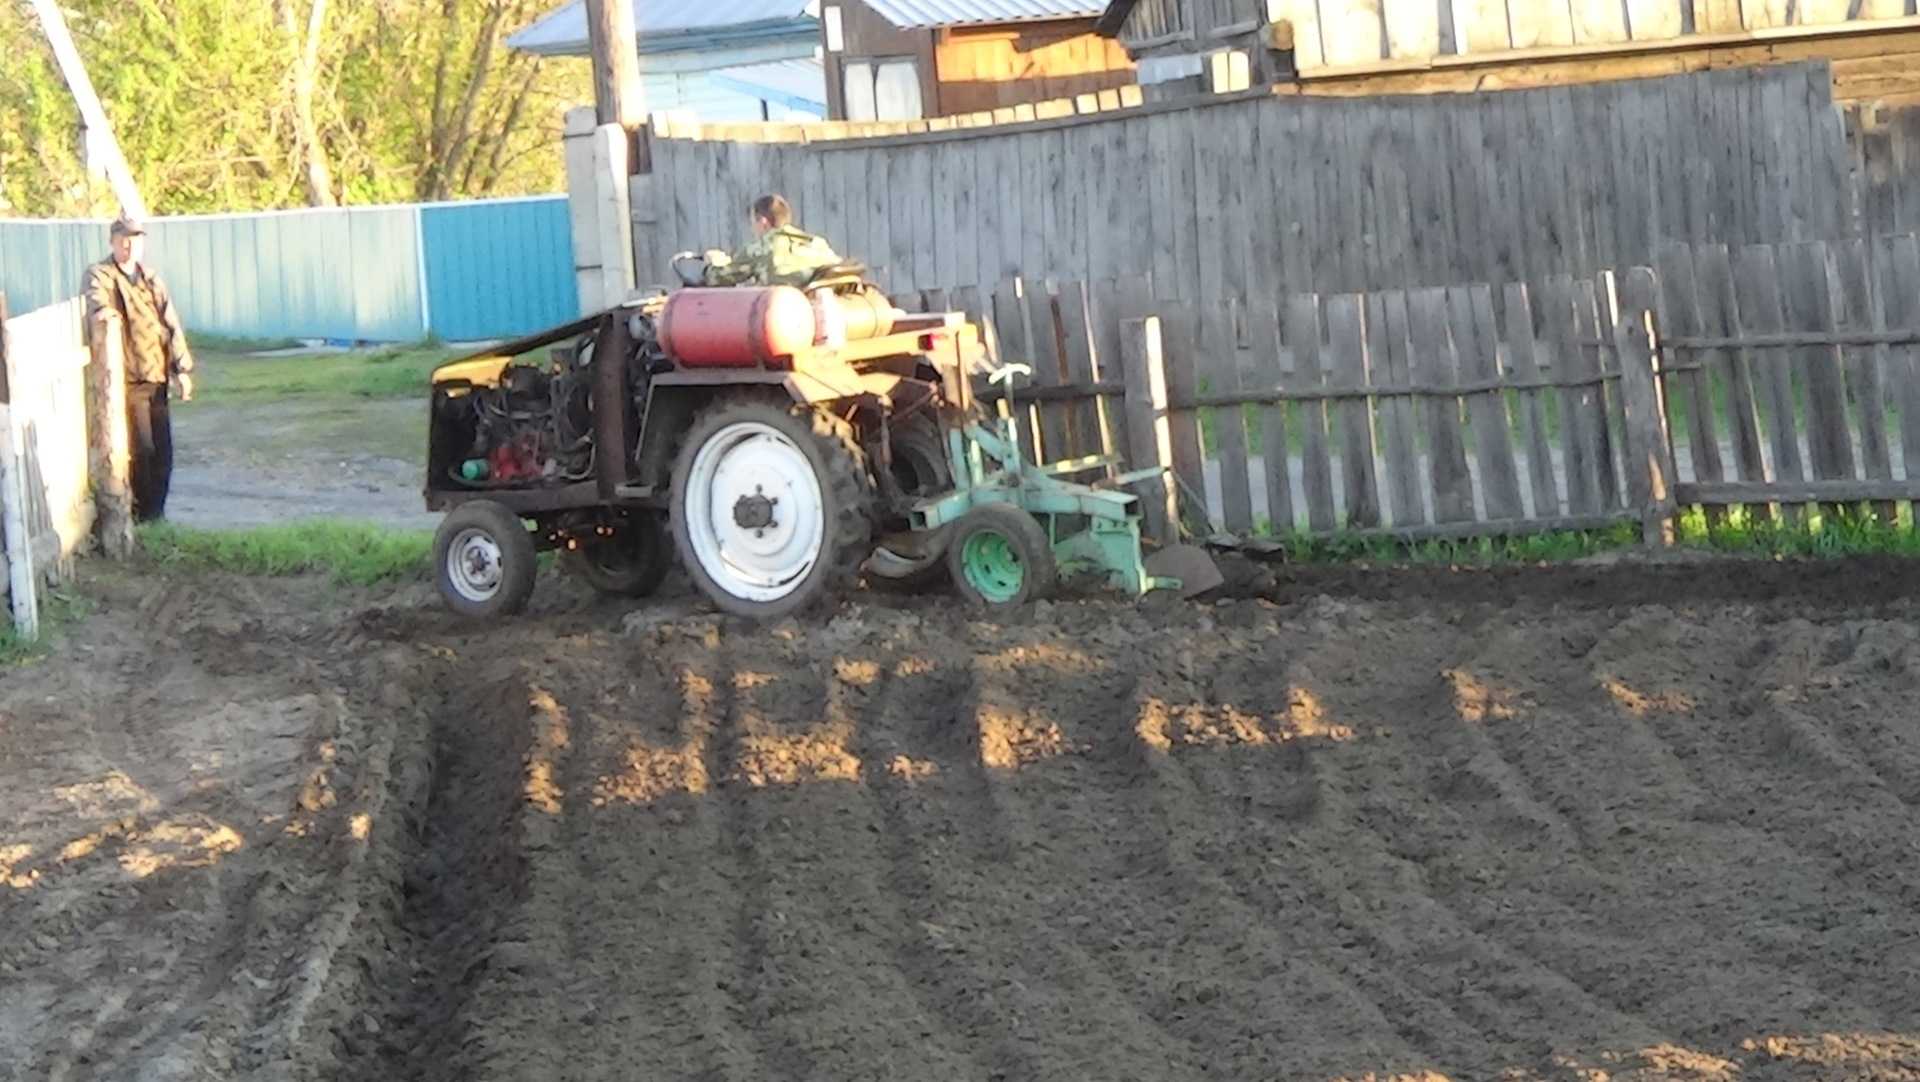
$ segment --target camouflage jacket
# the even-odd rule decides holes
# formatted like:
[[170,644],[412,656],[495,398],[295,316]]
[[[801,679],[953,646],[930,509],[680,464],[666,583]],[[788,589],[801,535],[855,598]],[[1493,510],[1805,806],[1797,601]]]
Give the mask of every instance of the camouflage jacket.
[[101,333],[103,328],[96,318],[104,309],[118,313],[126,380],[130,382],[163,383],[178,374],[192,371],[195,363],[177,310],[165,284],[150,267],[140,266],[136,280],[110,258],[88,266],[83,288],[89,336]]
[[744,284],[801,286],[820,268],[839,262],[840,258],[825,240],[790,225],[774,229],[750,242],[723,263],[710,264],[705,270],[705,280],[708,285],[725,286]]

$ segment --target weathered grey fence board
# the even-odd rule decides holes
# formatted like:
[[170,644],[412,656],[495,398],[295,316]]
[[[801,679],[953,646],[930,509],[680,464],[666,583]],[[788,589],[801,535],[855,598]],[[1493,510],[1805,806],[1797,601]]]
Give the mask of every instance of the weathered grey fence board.
[[[1429,472],[1433,490],[1435,522],[1467,522],[1475,517],[1472,481],[1461,423],[1461,401],[1457,394],[1436,393],[1424,396]],[[1437,388],[1458,385],[1458,364],[1449,330],[1447,291],[1443,287],[1413,291],[1409,296],[1411,338],[1420,345],[1414,358],[1414,375],[1424,383]]]
[[[1056,303],[1060,320],[1061,340],[1066,366],[1065,382],[1072,385],[1090,386],[1102,382],[1102,368],[1112,353],[1103,353],[1094,338],[1090,303],[1085,284],[1077,280],[1060,283]],[[1074,405],[1070,419],[1074,442],[1069,453],[1074,456],[1113,454],[1116,445],[1108,418],[1109,407],[1105,397],[1088,397]]]
[[[1716,482],[1725,479],[1718,438],[1714,428],[1715,409],[1711,389],[1711,369],[1704,365],[1686,370],[1677,381],[1667,380],[1670,410],[1676,401],[1685,406],[1689,452],[1695,481]],[[1661,280],[1663,304],[1660,316],[1664,333],[1678,338],[1703,334],[1691,248],[1679,245],[1663,246],[1656,259]]]
[[[1301,402],[1299,413],[1303,461],[1302,479],[1309,529],[1330,533],[1336,526],[1326,403],[1322,398]],[[1286,298],[1281,327],[1283,350],[1295,360],[1292,384],[1316,388],[1322,384],[1323,352],[1318,296],[1306,294]]]
[[[1773,482],[1789,484],[1807,480],[1797,436],[1798,430],[1791,375],[1783,350],[1767,349],[1753,351],[1759,370],[1759,399],[1771,453],[1771,478]],[[1779,271],[1774,248],[1767,246],[1746,246],[1736,254],[1735,279],[1741,317],[1747,332],[1765,334],[1786,330]],[[1783,500],[1782,512],[1796,517],[1801,509]]]
[[[1392,519],[1396,526],[1412,526],[1426,521],[1419,469],[1419,445],[1413,405],[1407,396],[1393,395],[1381,398],[1379,409]],[[1368,344],[1372,354],[1372,369],[1381,384],[1389,389],[1410,386],[1410,382],[1407,297],[1400,291],[1368,295]]]
[[[1030,362],[1034,368],[1033,381],[1037,387],[1056,388],[1066,385],[1058,324],[1055,316],[1053,299],[1043,282],[1031,281],[1027,284],[1027,301]],[[1042,402],[1039,408],[1043,438],[1042,459],[1064,459],[1072,456],[1074,443],[1070,420],[1071,403],[1063,401]]]
[[[1536,388],[1517,391],[1527,461],[1533,516],[1540,517],[1557,514],[1560,506],[1550,441],[1546,391]],[[1506,339],[1511,374],[1521,382],[1537,382],[1541,377],[1536,350],[1531,294],[1524,283],[1510,283],[1505,288]]]
[[1167,363],[1167,383],[1169,394],[1176,405],[1171,417],[1173,473],[1178,486],[1178,502],[1182,524],[1205,522],[1205,456],[1202,444],[1198,410],[1191,405],[1197,395],[1198,376],[1197,369],[1200,313],[1192,302],[1160,300],[1157,305],[1161,312],[1161,325]]
[[[1792,352],[1794,367],[1800,373],[1806,393],[1810,463],[1815,480],[1853,479],[1855,474],[1839,348],[1829,345],[1802,347]],[[1827,250],[1824,244],[1789,245],[1781,248],[1781,267],[1789,330],[1831,334],[1837,328],[1827,277]]]
[[[1221,494],[1220,515],[1226,530],[1240,536],[1251,536],[1254,522],[1244,408],[1236,405],[1218,407],[1214,412]],[[1241,389],[1238,361],[1239,351],[1231,333],[1232,319],[1225,313],[1217,313],[1202,323],[1201,374],[1216,392],[1233,392]]]
[[[1487,517],[1495,519],[1518,519],[1524,516],[1503,391],[1488,391],[1471,394],[1467,400]],[[1500,381],[1500,374],[1490,288],[1482,284],[1448,289],[1450,317],[1462,377],[1468,381]]]
[[[1347,397],[1339,405],[1343,488],[1345,500],[1345,526],[1352,529],[1372,528],[1381,524],[1381,502],[1378,496],[1371,403],[1367,397]],[[1364,314],[1365,297],[1357,295],[1340,295],[1326,298],[1324,310],[1328,344],[1328,387],[1341,390],[1365,391],[1371,383]]]
[[[1912,233],[1885,239],[1883,247],[1889,287],[1883,291],[1886,323],[1891,327],[1920,328],[1920,241]],[[1900,411],[1902,449],[1906,475],[1910,481],[1920,477],[1920,345],[1892,346],[1888,358],[1888,375],[1894,386],[1891,400],[1897,403]]]
[[[1297,527],[1291,479],[1287,413],[1284,403],[1273,402],[1260,407],[1261,443],[1269,520],[1275,533],[1290,533]],[[1283,379],[1280,352],[1279,310],[1272,302],[1262,301],[1251,307],[1248,317],[1252,385],[1264,390],[1280,388]]]
[[[1751,358],[1744,350],[1719,349],[1707,352],[1708,369],[1725,384],[1737,477],[1744,481],[1762,482],[1771,479],[1765,457]],[[1711,244],[1698,248],[1694,258],[1702,334],[1737,338],[1743,331],[1731,261],[1726,245]]]
[[[1845,403],[1852,403],[1859,420],[1860,466],[1867,480],[1890,480],[1894,476],[1886,415],[1887,396],[1883,376],[1886,351],[1885,346],[1845,346],[1842,351],[1846,383]],[[1837,243],[1829,247],[1827,269],[1829,293],[1835,300],[1836,329],[1845,332],[1886,330],[1875,280],[1870,270],[1866,242],[1857,240]],[[1875,513],[1885,522],[1892,523],[1898,510],[1890,501],[1875,505]]]
[[1606,271],[1601,282],[1581,278],[1575,284],[1575,306],[1576,334],[1581,343],[1582,369],[1598,378],[1590,387],[1589,404],[1596,417],[1591,429],[1597,440],[1595,460],[1597,468],[1597,486],[1602,499],[1601,510],[1612,510],[1623,506],[1623,496],[1616,458],[1619,448],[1615,433],[1622,431],[1622,409],[1619,397],[1606,378],[1620,373],[1609,333],[1613,323],[1612,297],[1601,289],[1611,279]]
[[[1591,385],[1568,385],[1562,386],[1559,413],[1567,489],[1568,512],[1577,515],[1598,514],[1603,506],[1598,478],[1598,437],[1592,430],[1596,422],[1591,403]],[[1585,362],[1585,354],[1578,342],[1573,279],[1556,275],[1546,283],[1542,326],[1551,349],[1553,370],[1569,380],[1586,378],[1592,375]]]

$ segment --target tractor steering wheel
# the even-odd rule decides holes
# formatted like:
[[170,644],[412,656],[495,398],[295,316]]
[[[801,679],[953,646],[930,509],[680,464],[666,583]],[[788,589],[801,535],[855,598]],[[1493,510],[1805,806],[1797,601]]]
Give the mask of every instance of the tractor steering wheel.
[[[704,284],[704,273],[708,263],[705,253],[686,251],[674,255],[670,260],[670,267],[684,286],[700,286]],[[693,270],[688,269],[691,264]]]

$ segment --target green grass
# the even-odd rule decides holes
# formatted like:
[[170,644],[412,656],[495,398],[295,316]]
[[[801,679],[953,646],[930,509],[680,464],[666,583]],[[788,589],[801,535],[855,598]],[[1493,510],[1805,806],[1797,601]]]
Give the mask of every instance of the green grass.
[[420,397],[424,402],[430,371],[462,354],[430,343],[339,353],[318,353],[265,357],[218,353],[204,358],[196,374],[196,399],[215,403],[302,397],[349,398]]
[[93,600],[66,587],[57,587],[40,593],[39,638],[23,639],[13,628],[10,617],[0,615],[0,664],[0,668],[11,667],[38,659],[46,654],[55,633],[76,623],[94,611]]
[[397,531],[361,523],[318,521],[240,530],[200,530],[167,523],[148,524],[139,529],[139,539],[147,555],[164,569],[211,570],[270,576],[323,573],[339,584],[365,585],[426,575],[433,536],[429,532]]
[[[1859,555],[1920,556],[1920,531],[1907,511],[1887,522],[1856,506],[1825,510],[1810,505],[1802,523],[1777,520],[1744,508],[1731,508],[1723,523],[1710,524],[1700,507],[1685,509],[1676,522],[1676,543],[1681,546],[1741,555],[1792,558],[1828,558]],[[1637,523],[1623,522],[1602,529],[1494,537],[1408,541],[1382,536],[1337,535],[1318,537],[1295,535],[1281,538],[1291,561],[1322,563],[1434,563],[1475,565],[1566,562],[1607,551],[1641,548],[1641,531]],[[1265,522],[1256,524],[1255,534],[1269,535]]]

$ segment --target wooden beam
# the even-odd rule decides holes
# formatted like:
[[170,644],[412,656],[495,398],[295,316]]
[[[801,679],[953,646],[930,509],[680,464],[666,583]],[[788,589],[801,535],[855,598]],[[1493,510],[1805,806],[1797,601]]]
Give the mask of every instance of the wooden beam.
[[630,131],[645,121],[646,110],[638,63],[638,43],[631,2],[627,0],[586,0],[589,46],[594,78],[596,115],[600,124],[617,124]]
[[1680,483],[1675,486],[1677,502],[1682,505],[1699,504],[1719,505],[1777,503],[1820,503],[1827,504],[1920,499],[1920,480],[1833,480],[1831,481]]
[[147,216],[147,209],[108,118],[91,82],[82,59],[70,34],[62,13],[55,0],[33,0],[34,7],[63,76],[76,101],[90,139],[105,157],[104,168],[124,213],[141,218]]

